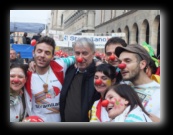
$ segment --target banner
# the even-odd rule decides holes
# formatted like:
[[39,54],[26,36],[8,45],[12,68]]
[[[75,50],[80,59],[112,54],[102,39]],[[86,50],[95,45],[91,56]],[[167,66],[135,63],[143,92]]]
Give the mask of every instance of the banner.
[[64,35],[64,41],[68,41],[69,45],[69,47],[72,47],[73,42],[74,42],[80,38],[87,37],[85,38],[90,38],[94,43],[97,49],[98,48],[104,48],[105,45],[109,38],[113,37],[111,36],[90,36],[84,35],[86,36],[80,35]]
[[12,44],[11,47],[13,49],[17,52],[16,53],[20,52],[21,56],[21,58],[30,58],[28,59],[32,58],[32,51],[34,50],[34,46],[23,44]]
[[63,47],[70,47],[68,45],[68,41],[61,41],[55,40],[56,44],[56,46]]

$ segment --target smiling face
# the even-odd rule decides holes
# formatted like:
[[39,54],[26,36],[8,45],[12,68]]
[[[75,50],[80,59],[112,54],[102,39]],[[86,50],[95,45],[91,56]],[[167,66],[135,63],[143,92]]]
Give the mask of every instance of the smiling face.
[[78,67],[80,71],[84,71],[92,62],[95,55],[95,51],[94,53],[89,46],[85,45],[86,46],[76,45],[74,48],[74,54],[76,58],[81,57],[83,59],[82,62],[77,62],[76,60],[77,67]]
[[[108,87],[112,85],[113,82],[112,82],[110,78],[103,74],[105,73],[97,71],[94,76],[94,86],[96,90],[100,93],[101,93],[102,98],[103,97],[105,92]],[[97,79],[101,80],[102,83],[101,84],[97,84],[97,82],[95,85],[96,80],[99,80]]]
[[12,68],[10,71],[10,88],[15,91],[16,91],[16,92],[21,90],[21,89],[24,85],[26,81],[26,77],[23,70],[20,68]]
[[12,60],[16,59],[17,55],[16,57],[16,53],[15,50],[10,50],[10,60]]
[[45,68],[49,66],[50,61],[53,60],[53,47],[49,45],[47,45],[47,44],[43,42],[44,43],[41,43],[37,44],[34,53],[33,51],[34,57],[35,62],[37,66],[37,67],[41,68]]
[[[118,66],[119,62],[115,54],[114,55],[115,49],[116,47],[121,46],[123,46],[121,44],[117,43],[115,44],[111,44],[106,46],[106,49],[105,58],[108,63],[116,67]],[[113,54],[116,58],[113,60],[109,59],[109,57]]]
[[122,113],[123,113],[123,112],[127,106],[126,106],[128,103],[129,102],[125,99],[121,97],[112,89],[111,89],[106,93],[105,98],[105,99],[109,101],[109,103],[106,109],[108,113],[109,118],[113,119]]
[[123,69],[121,69],[121,73],[123,78],[123,80],[128,81],[128,80],[132,82],[137,81],[135,80],[139,79],[141,69],[142,69],[144,68],[140,67],[140,63],[137,58],[136,55],[137,54],[131,53],[125,51],[121,53],[119,57],[119,58],[121,61],[121,62],[126,64],[126,67]]

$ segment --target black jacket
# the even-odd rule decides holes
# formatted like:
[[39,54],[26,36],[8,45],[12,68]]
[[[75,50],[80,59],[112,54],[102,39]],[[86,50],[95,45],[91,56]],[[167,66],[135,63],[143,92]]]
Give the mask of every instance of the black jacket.
[[23,64],[23,59],[22,59],[14,58],[16,59],[10,60],[10,65],[14,63],[18,63]]
[[[97,92],[94,87],[94,82],[95,66],[95,62],[93,61],[91,65],[87,68],[87,72],[83,73],[84,74],[82,82],[81,94],[81,109],[82,113],[81,118],[81,122],[89,122],[88,112],[91,108],[94,102],[95,101],[99,99],[100,99],[100,93]],[[75,75],[77,70],[76,69],[73,64],[72,66],[70,66],[66,72],[64,83],[64,84],[61,91],[60,98],[60,109],[61,121],[64,122],[65,122],[65,117],[64,113],[66,101],[67,94],[71,83]]]

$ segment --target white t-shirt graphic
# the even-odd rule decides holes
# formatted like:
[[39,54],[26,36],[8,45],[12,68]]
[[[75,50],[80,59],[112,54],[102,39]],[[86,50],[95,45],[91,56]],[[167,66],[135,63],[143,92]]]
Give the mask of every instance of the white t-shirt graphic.
[[[66,58],[59,58],[51,62],[49,69],[45,74],[41,75],[34,73],[28,72],[28,79],[26,83],[24,92],[25,96],[26,107],[26,111],[30,117],[34,115],[38,116],[44,120],[44,122],[61,122],[60,114],[59,109],[59,104],[60,92],[62,88],[62,84],[65,76],[65,73],[68,67],[73,64],[75,63],[75,58],[74,56],[70,56]],[[48,85],[48,89],[47,94],[44,90],[43,84],[47,84]]]
[[158,84],[158,83],[154,81],[148,84],[140,85],[134,87],[134,88],[137,93],[139,97],[142,102],[143,106],[145,107],[146,111],[155,115],[159,117],[160,119],[160,84]]
[[[59,100],[60,94],[59,94],[62,87],[61,83],[59,81],[56,77],[51,69],[50,70],[49,68],[50,72],[48,76],[48,80],[47,77],[48,71],[46,74],[42,75],[41,75],[38,76],[35,72],[32,76],[31,83],[32,94],[32,98],[33,110],[32,109],[33,115],[37,115],[41,117],[44,121],[48,121],[55,122],[60,121],[59,106]],[[44,92],[43,83],[44,85],[43,81],[42,80],[44,80],[45,80],[47,79],[48,88],[48,92],[46,93]],[[48,115],[46,117],[46,114],[50,114]],[[40,77],[41,78],[43,79],[41,80]]]

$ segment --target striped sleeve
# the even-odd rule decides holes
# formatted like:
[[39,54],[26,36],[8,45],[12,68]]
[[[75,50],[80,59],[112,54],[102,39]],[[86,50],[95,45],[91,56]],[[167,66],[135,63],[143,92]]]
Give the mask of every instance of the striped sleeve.
[[64,62],[67,66],[67,68],[72,65],[76,62],[75,56],[67,56],[69,57],[57,58],[56,57],[55,61],[60,60]]
[[144,117],[139,116],[141,115],[133,114],[129,114],[126,118],[124,122],[147,122],[142,118]]

